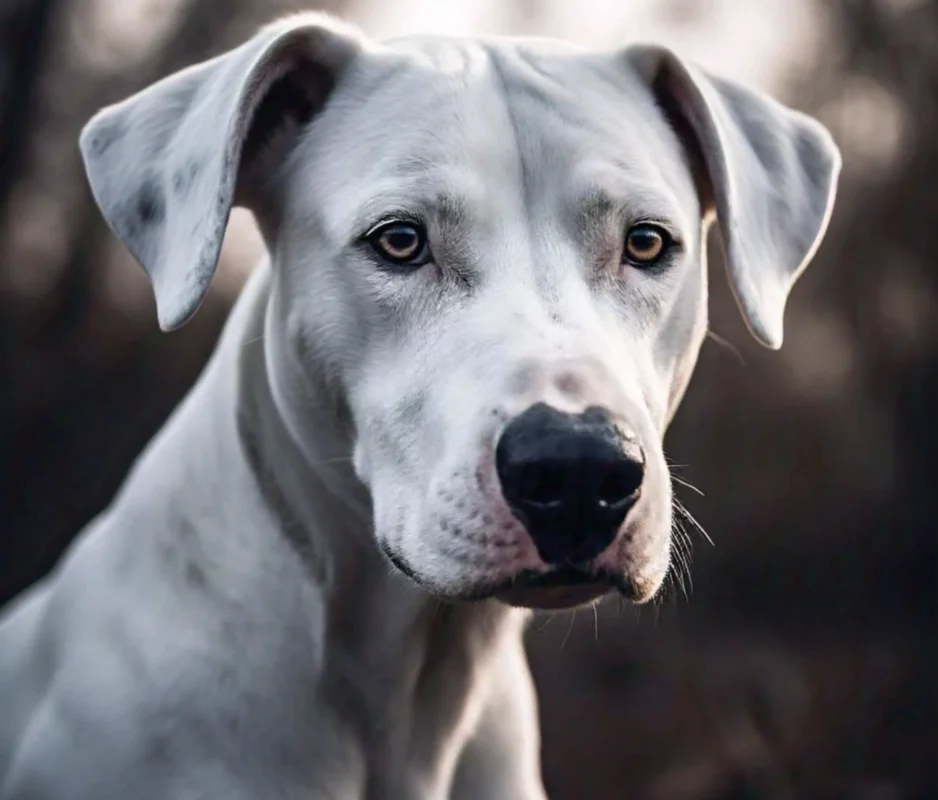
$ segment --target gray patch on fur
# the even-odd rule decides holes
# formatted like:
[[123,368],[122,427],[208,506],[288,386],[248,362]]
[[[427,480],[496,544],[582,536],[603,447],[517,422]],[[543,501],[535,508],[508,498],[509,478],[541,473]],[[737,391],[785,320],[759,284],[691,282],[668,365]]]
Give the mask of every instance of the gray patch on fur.
[[160,224],[164,220],[166,212],[165,198],[162,188],[152,176],[142,183],[138,192],[136,209],[138,218],[143,225]]
[[189,193],[202,172],[204,165],[204,159],[196,158],[191,158],[174,170],[172,176],[172,190],[177,197],[184,197]]

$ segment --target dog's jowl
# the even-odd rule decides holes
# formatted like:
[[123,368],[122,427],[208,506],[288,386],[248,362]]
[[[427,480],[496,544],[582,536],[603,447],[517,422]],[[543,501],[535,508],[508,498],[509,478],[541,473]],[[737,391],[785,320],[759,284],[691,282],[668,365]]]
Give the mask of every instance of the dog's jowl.
[[839,152],[820,124],[746,88],[715,78],[654,45],[590,53],[550,40],[411,38],[378,43],[334,19],[301,14],[265,28],[238,49],[175,74],[95,115],[80,137],[89,183],[103,216],[151,279],[160,326],[175,329],[194,315],[212,279],[231,207],[246,206],[257,219],[269,254],[250,277],[203,376],[136,463],[119,493],[42,582],[12,604],[0,620],[0,799],[109,800],[172,798],[485,798],[542,798],[536,703],[520,637],[530,608],[570,608],[615,592],[639,604],[656,595],[670,567],[673,494],[661,440],[690,378],[707,325],[705,232],[716,221],[734,294],[751,333],[768,347],[780,347],[786,297],[826,231],[839,169]]

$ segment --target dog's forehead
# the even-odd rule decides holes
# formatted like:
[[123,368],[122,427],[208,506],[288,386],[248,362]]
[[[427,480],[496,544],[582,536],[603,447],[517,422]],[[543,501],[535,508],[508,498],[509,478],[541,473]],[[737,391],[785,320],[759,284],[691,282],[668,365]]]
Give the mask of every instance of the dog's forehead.
[[[316,132],[316,170],[320,178],[349,198],[347,204],[336,198],[333,209],[361,207],[363,190],[379,205],[393,205],[394,196],[458,197],[469,205],[494,207],[522,189],[530,197],[586,196],[597,191],[616,195],[657,196],[655,212],[668,213],[661,206],[679,206],[693,191],[681,147],[650,93],[620,55],[588,53],[562,41],[532,39],[465,39],[434,37],[408,37],[384,43],[365,55],[347,75]],[[337,226],[346,227],[352,220],[335,220]]]

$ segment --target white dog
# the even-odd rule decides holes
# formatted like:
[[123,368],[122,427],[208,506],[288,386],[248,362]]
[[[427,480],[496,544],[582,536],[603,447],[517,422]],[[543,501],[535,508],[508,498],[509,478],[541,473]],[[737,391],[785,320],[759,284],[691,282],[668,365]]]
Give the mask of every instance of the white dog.
[[535,697],[521,643],[526,607],[570,607],[616,591],[639,603],[654,596],[670,568],[671,488],[660,441],[689,381],[708,320],[704,236],[711,218],[718,222],[736,298],[752,333],[768,347],[780,347],[785,299],[828,226],[840,163],[837,148],[820,124],[740,86],[711,77],[653,45],[594,54],[544,40],[412,38],[379,43],[334,20],[308,13],[281,21],[225,55],[180,72],[93,117],[80,138],[91,186],[107,221],[152,279],[161,327],[178,328],[196,311],[212,278],[231,207],[242,203],[256,215],[270,255],[251,277],[199,382],[136,464],[117,498],[77,540],[53,574],[14,603],[0,623],[0,796],[5,800],[543,798]]

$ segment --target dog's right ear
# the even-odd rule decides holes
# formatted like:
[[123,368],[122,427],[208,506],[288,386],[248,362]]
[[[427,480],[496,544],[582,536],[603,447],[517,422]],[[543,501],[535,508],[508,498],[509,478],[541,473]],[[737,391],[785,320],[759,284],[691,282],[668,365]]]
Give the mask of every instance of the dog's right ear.
[[135,95],[96,114],[81,132],[80,147],[93,194],[112,230],[147,272],[154,290],[160,327],[169,331],[182,325],[196,312],[214,273],[232,204],[246,205],[257,213],[269,203],[264,181],[292,144],[295,133],[322,107],[346,67],[368,44],[356,29],[320,14],[301,14],[271,25],[237,49],[167,77]]

